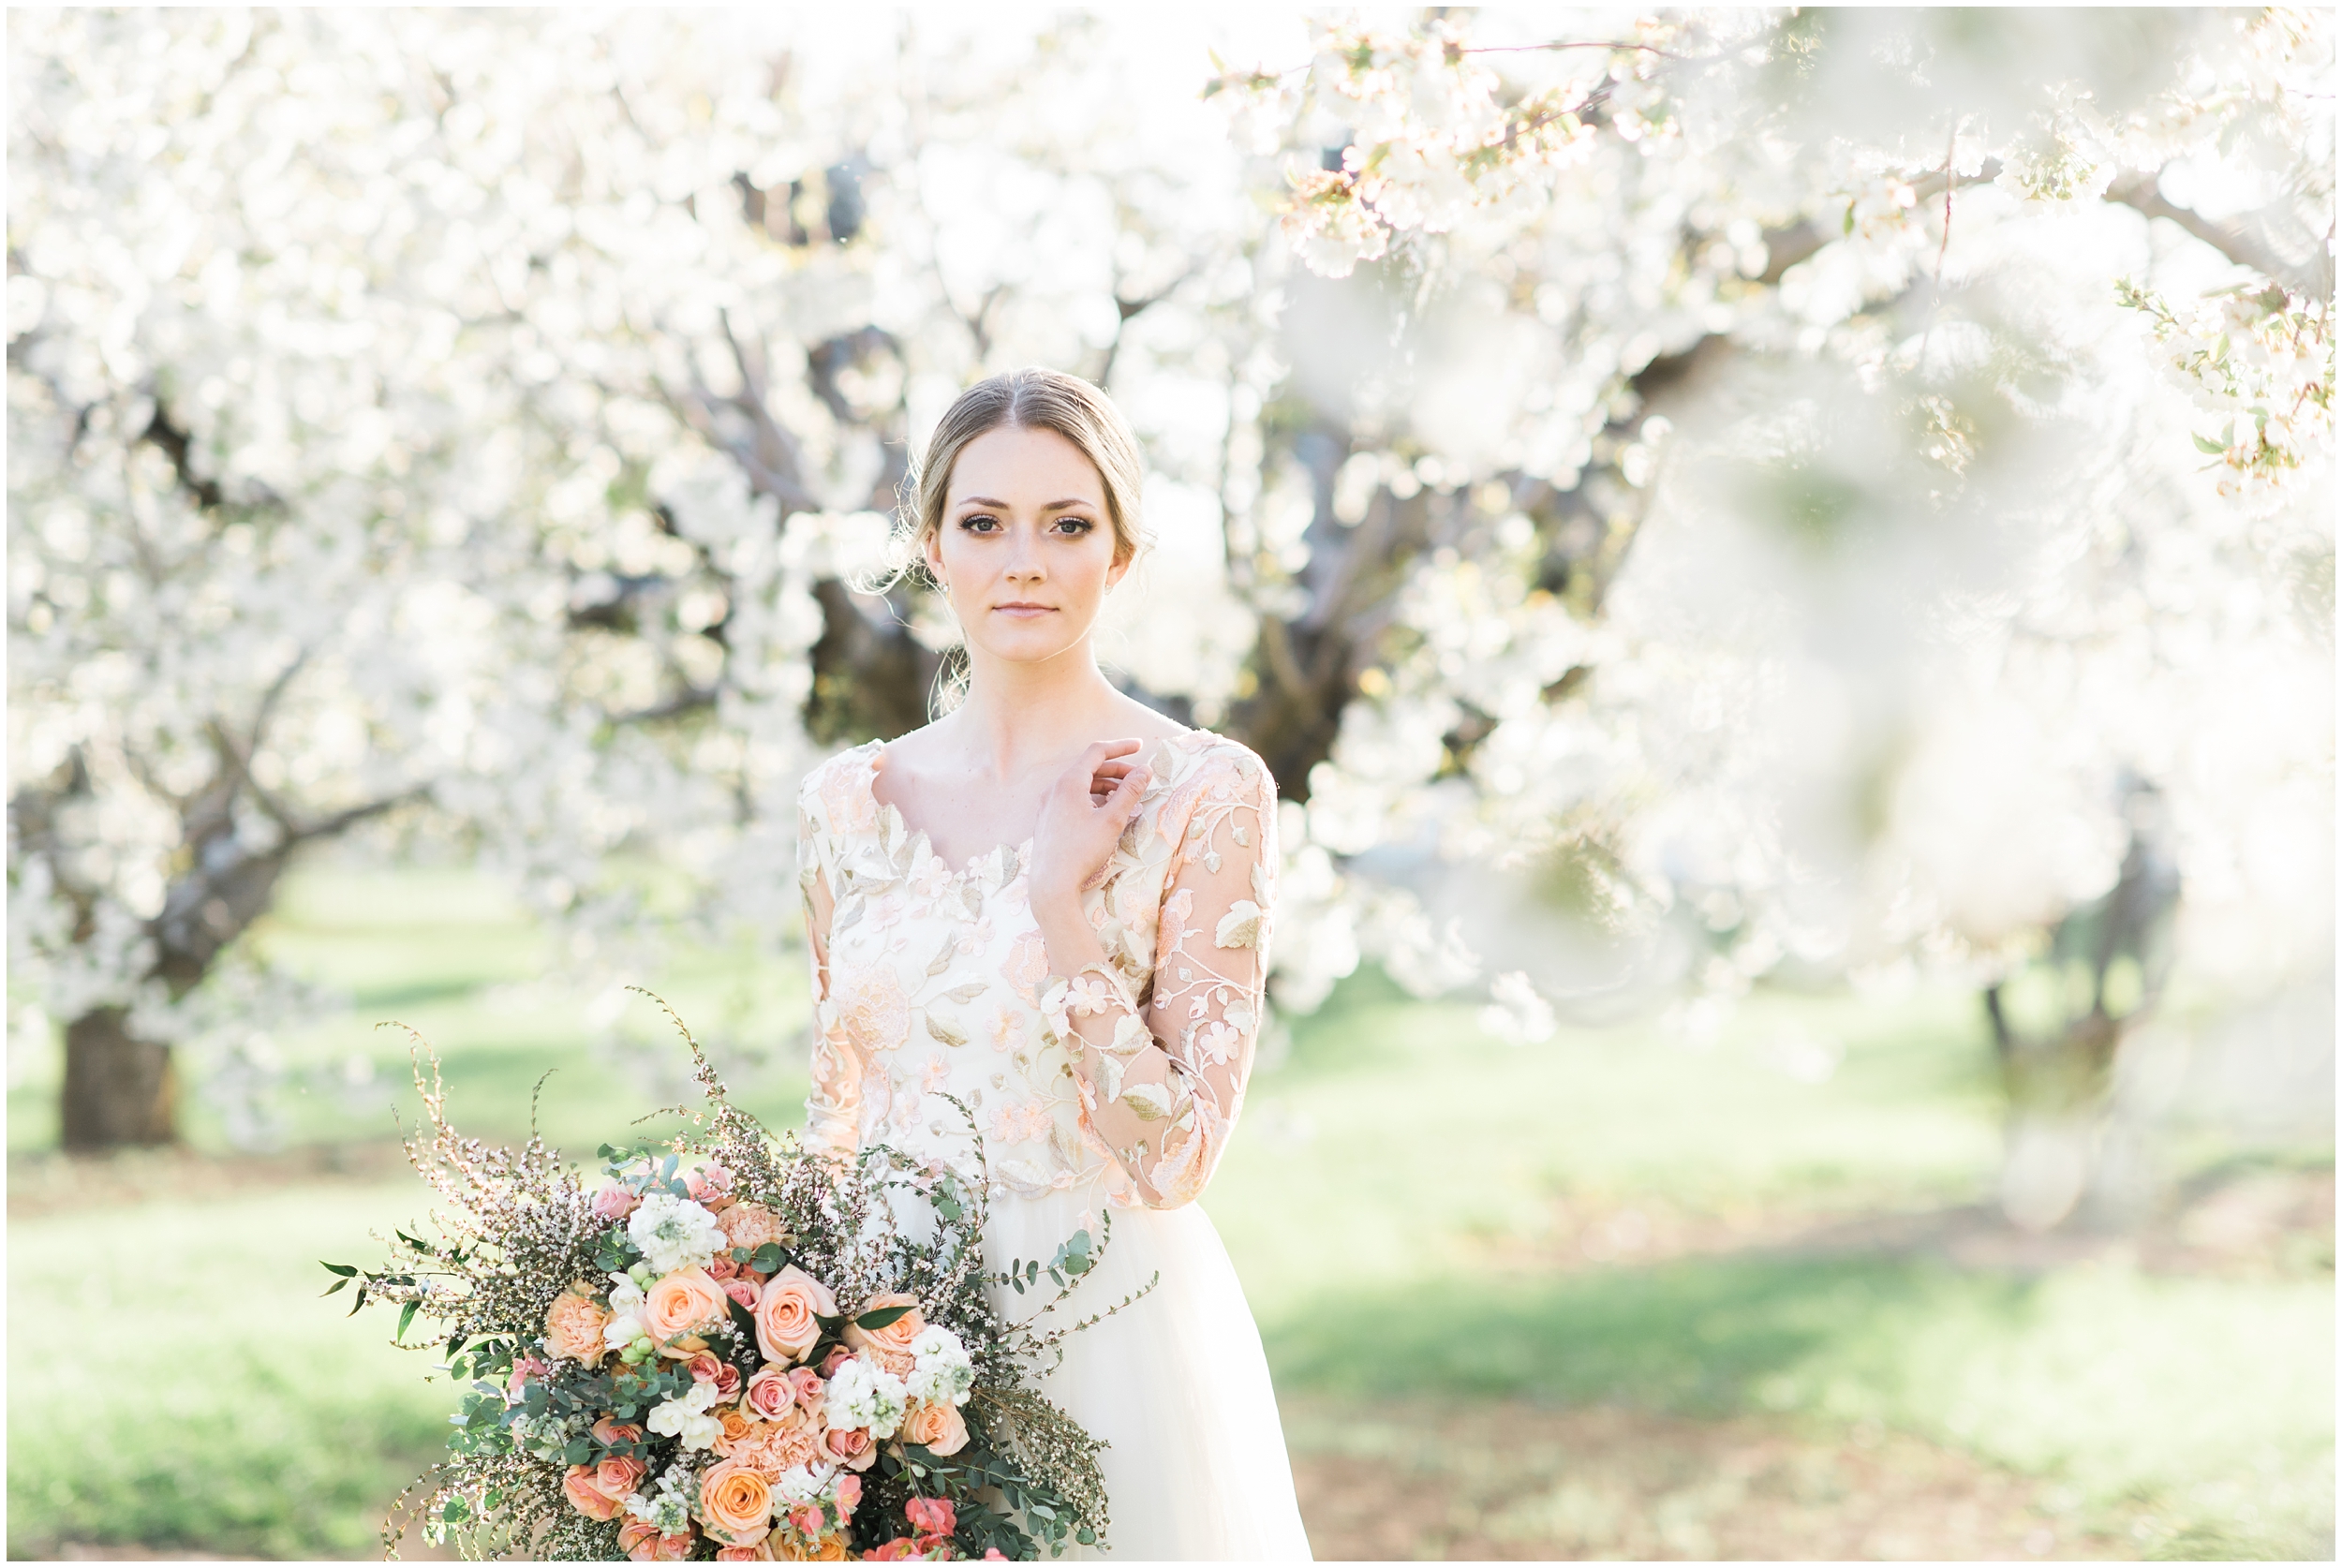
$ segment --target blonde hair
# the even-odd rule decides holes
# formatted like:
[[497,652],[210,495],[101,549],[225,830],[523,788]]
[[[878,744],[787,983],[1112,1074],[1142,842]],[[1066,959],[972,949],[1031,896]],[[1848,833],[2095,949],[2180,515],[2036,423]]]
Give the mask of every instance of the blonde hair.
[[907,475],[897,526],[897,568],[933,586],[926,548],[941,528],[951,475],[961,451],[979,436],[1001,428],[1050,430],[1069,440],[1087,456],[1100,475],[1116,541],[1115,562],[1125,566],[1143,551],[1146,541],[1138,516],[1144,467],[1138,443],[1126,420],[1104,392],[1087,380],[1048,368],[1029,367],[986,378],[966,389],[946,410],[932,432],[925,456]]

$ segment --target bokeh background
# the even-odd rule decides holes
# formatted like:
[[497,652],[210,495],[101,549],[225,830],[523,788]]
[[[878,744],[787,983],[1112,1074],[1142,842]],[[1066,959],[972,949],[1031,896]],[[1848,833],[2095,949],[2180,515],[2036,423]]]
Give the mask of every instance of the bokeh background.
[[1101,642],[1126,690],[1260,751],[1284,795],[1275,1019],[1233,1150],[1208,1197],[1266,1336],[1320,1557],[2331,1557],[2334,1549],[2333,15],[2329,10],[1679,13],[1491,9],[1190,20],[1159,13],[11,11],[8,18],[8,1543],[11,1557],[371,1555],[384,1508],[438,1445],[451,1389],[316,1292],[423,1203],[399,1155],[410,1025],[443,1056],[457,1124],[496,1139],[543,1130],[581,1152],[681,1097],[686,1056],[630,983],[673,1000],[751,1107],[788,1126],[806,1087],[793,788],[829,749],[923,723],[954,629],[915,586],[872,591],[908,457],[970,378],[1040,362],[1105,384],[1146,441],[1152,549]]

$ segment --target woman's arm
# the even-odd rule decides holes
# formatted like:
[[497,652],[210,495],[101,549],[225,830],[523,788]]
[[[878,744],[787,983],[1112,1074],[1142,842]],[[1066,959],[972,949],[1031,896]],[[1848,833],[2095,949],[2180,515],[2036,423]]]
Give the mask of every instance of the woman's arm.
[[1148,1206],[1176,1206],[1201,1194],[1234,1125],[1263,1019],[1268,927],[1276,865],[1274,785],[1255,759],[1208,761],[1206,780],[1187,822],[1163,825],[1184,833],[1166,878],[1159,925],[1152,993],[1143,1010],[1107,960],[1074,891],[1054,887],[1033,906],[1057,976],[1044,1007],[1073,1054],[1082,1099],[1093,1128],[1116,1152]]

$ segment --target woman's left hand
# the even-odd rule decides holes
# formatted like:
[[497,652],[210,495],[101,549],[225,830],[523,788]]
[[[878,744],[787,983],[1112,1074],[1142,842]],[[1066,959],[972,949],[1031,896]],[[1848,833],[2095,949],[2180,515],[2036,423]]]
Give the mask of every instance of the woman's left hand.
[[1104,865],[1137,809],[1152,775],[1133,758],[1143,745],[1135,738],[1092,744],[1045,794],[1035,830],[1032,859],[1028,871],[1033,906],[1075,899]]

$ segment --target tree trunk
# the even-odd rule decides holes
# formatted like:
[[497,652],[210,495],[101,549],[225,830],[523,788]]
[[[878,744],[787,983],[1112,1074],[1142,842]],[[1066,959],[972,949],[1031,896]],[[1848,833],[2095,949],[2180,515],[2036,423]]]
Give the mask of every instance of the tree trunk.
[[68,1150],[94,1150],[128,1146],[149,1146],[174,1143],[175,1076],[170,1046],[139,1040],[129,1032],[125,1009],[109,1007],[95,1009],[71,1022],[67,1030],[65,1080],[62,1100],[62,1142]]

